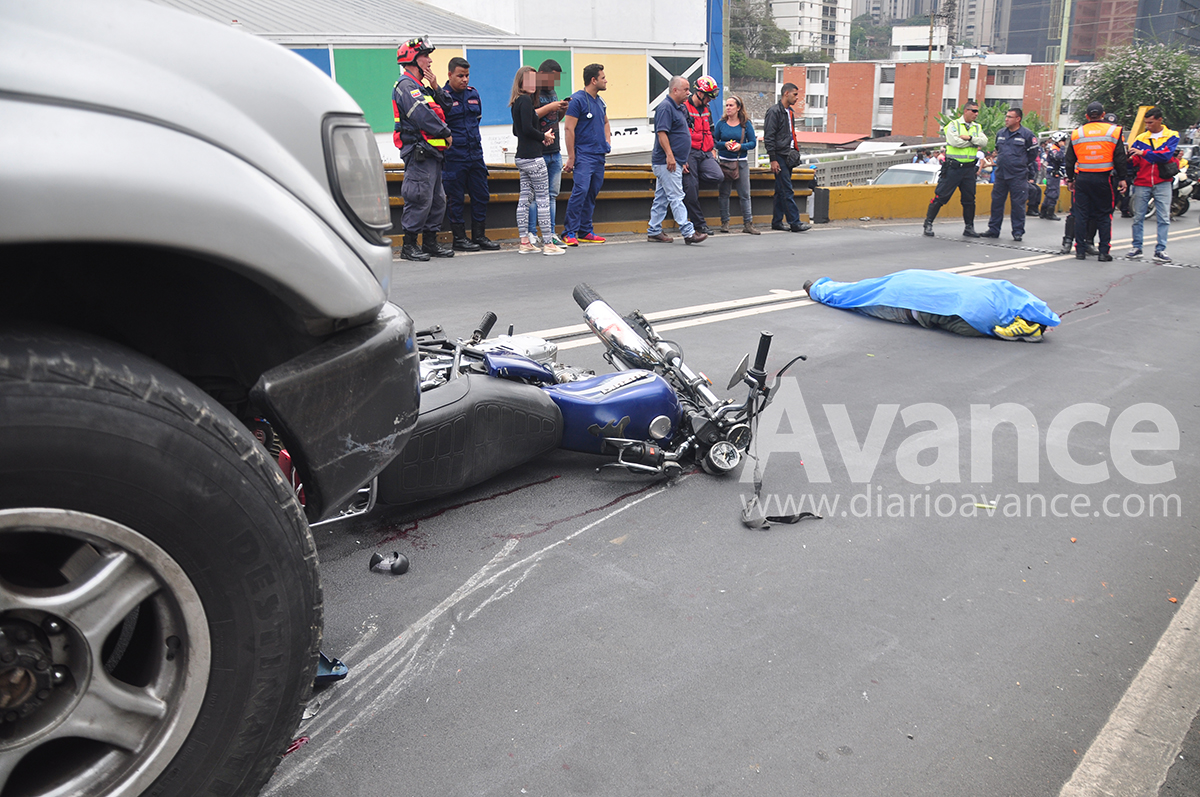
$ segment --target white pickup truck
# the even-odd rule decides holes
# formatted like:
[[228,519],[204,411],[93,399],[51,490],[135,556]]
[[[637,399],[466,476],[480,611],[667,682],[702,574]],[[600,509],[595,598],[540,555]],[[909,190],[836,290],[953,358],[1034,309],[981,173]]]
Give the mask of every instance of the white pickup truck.
[[0,4],[0,725],[0,794],[27,795],[249,795],[262,788],[292,736],[311,686],[321,634],[322,609],[316,552],[308,523],[328,517],[399,454],[415,423],[419,394],[412,321],[387,299],[393,259],[383,233],[390,225],[385,179],[372,134],[356,104],[341,88],[295,54],[235,29],[150,3],[113,0],[6,0]]

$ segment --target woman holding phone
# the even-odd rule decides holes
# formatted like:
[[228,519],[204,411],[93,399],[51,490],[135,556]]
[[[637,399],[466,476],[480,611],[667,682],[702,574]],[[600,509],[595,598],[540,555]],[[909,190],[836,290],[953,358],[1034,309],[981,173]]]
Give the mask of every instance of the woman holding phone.
[[743,232],[754,235],[761,233],[754,228],[749,179],[750,154],[755,152],[756,146],[755,131],[746,114],[743,101],[738,96],[730,94],[725,100],[723,117],[714,126],[713,135],[717,157],[724,177],[718,187],[719,207],[722,221],[720,232],[730,233],[730,190],[736,185],[743,216]]
[[513,125],[512,130],[518,141],[515,162],[520,174],[520,191],[517,209],[517,225],[520,238],[519,253],[532,253],[540,250],[529,239],[529,209],[531,197],[536,203],[538,222],[541,230],[543,245],[540,251],[545,255],[563,255],[567,251],[551,242],[554,232],[551,221],[548,171],[543,156],[543,146],[554,142],[554,133],[551,129],[543,132],[536,112],[535,97],[537,90],[536,69],[524,65],[515,74],[510,103]]

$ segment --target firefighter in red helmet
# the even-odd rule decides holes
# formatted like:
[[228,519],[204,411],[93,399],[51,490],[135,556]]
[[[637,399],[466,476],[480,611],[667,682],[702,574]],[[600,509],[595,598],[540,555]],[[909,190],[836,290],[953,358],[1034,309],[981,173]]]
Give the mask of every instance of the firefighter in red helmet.
[[[403,70],[393,89],[394,141],[405,164],[404,179],[401,194],[404,200],[401,222],[404,237],[401,258],[415,261],[427,261],[432,257],[453,257],[453,249],[438,244],[437,237],[445,214],[446,202],[441,175],[444,156],[452,141],[444,110],[445,99],[432,73],[430,53],[435,49],[428,37],[417,37],[402,43],[397,50],[397,61]],[[418,235],[423,236],[422,244],[418,244]]]

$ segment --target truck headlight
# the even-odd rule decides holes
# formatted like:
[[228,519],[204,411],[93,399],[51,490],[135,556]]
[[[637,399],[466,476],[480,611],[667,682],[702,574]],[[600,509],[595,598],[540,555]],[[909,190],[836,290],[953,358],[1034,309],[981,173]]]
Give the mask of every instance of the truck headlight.
[[326,154],[331,186],[335,199],[352,220],[378,233],[392,227],[384,168],[373,133],[362,117],[331,116],[326,118],[324,133]]

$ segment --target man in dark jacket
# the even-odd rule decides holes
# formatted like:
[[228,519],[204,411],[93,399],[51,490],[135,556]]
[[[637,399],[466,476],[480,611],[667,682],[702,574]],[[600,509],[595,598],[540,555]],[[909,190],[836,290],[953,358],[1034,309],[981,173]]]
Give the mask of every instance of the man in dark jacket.
[[1027,128],[1022,125],[1023,111],[1019,108],[1011,108],[1005,115],[1006,126],[996,134],[996,160],[994,170],[995,178],[992,193],[992,204],[988,230],[980,236],[986,238],[998,238],[1003,219],[1006,198],[1011,198],[1011,217],[1013,241],[1021,242],[1025,229],[1026,207],[1030,185],[1036,182],[1038,146],[1037,137]]
[[810,229],[812,225],[800,221],[798,207],[795,201],[791,178],[792,169],[800,164],[800,155],[796,145],[793,108],[798,100],[799,90],[795,84],[785,83],[782,87],[780,102],[768,109],[764,123],[764,140],[775,179],[774,202],[771,229],[784,230],[783,222],[786,217],[791,232],[802,232]]
[[1040,210],[1040,218],[1059,222],[1060,218],[1055,212],[1060,193],[1061,180],[1065,177],[1065,155],[1063,147],[1067,138],[1066,134],[1059,132],[1052,135],[1045,152],[1044,161],[1046,169],[1046,185],[1044,197]]
[[[452,249],[462,251],[499,250],[500,246],[486,237],[486,217],[490,194],[487,168],[485,164],[479,127],[482,111],[479,92],[469,84],[470,66],[468,61],[460,57],[453,57],[449,63],[448,80],[442,91],[449,104],[445,106],[446,122],[452,131],[453,143],[445,152],[442,176],[447,205],[447,218],[453,232]],[[472,233],[470,237],[466,236],[464,216],[464,193],[469,193],[471,201]]]

